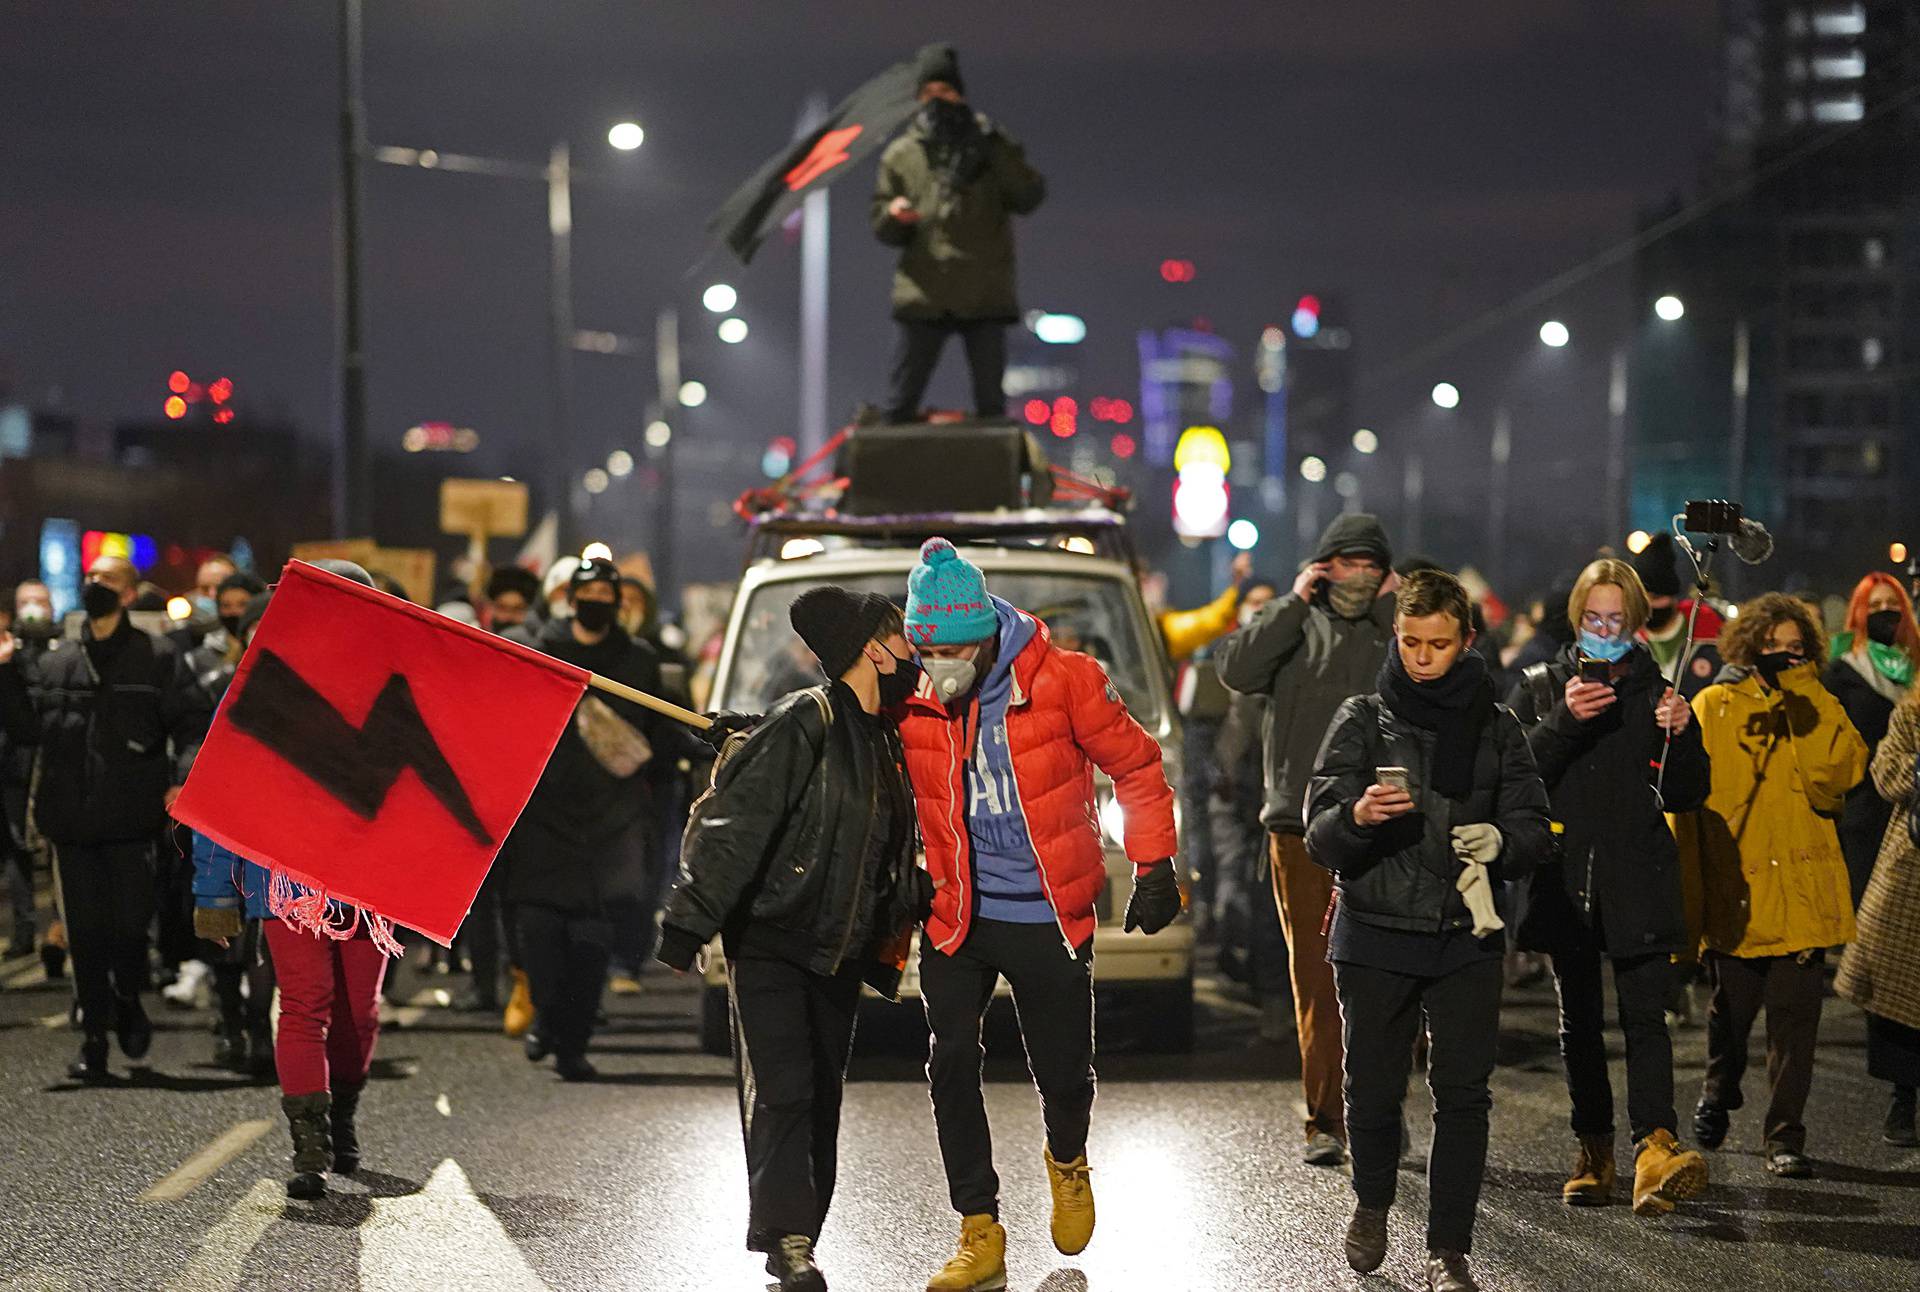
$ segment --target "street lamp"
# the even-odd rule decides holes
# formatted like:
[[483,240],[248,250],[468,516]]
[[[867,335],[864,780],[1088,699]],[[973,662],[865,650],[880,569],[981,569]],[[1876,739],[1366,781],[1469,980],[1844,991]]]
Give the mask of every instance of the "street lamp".
[[1376,433],[1370,429],[1362,428],[1355,431],[1352,438],[1353,448],[1362,455],[1371,455],[1377,452],[1379,447],[1379,439]]
[[655,420],[648,425],[644,433],[644,440],[647,447],[656,451],[666,448],[672,438],[672,428],[665,420]]
[[738,300],[738,293],[729,284],[717,283],[708,287],[702,295],[702,302],[706,309],[717,314],[726,314],[734,308]]
[[611,146],[621,151],[633,151],[641,146],[645,138],[645,132],[641,126],[631,121],[623,121],[613,125],[608,131],[608,141]]
[[744,341],[749,333],[749,327],[745,320],[738,317],[728,317],[720,323],[717,330],[718,338],[723,342],[729,344],[738,344]]
[[696,408],[705,403],[708,397],[708,392],[704,384],[696,380],[689,380],[682,383],[678,392],[679,403],[686,408]]
[[1685,306],[1682,300],[1676,296],[1670,294],[1659,297],[1654,304],[1654,311],[1660,319],[1670,322],[1678,321],[1685,315]]
[[1550,348],[1563,348],[1570,342],[1570,332],[1565,324],[1556,320],[1550,320],[1542,324],[1539,330],[1539,339]]
[[1432,402],[1440,408],[1450,410],[1456,408],[1461,401],[1461,395],[1457,387],[1451,383],[1443,381],[1434,386],[1431,393]]

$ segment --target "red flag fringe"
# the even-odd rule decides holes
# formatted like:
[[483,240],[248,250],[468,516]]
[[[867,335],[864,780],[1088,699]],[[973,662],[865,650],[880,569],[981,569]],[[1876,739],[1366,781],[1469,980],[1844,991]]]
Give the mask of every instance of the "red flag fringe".
[[[268,898],[269,911],[289,927],[338,941],[344,941],[353,937],[364,919],[369,936],[379,950],[391,959],[405,955],[390,919],[331,897],[323,889],[298,887],[284,871],[272,870]],[[344,922],[336,922],[329,912],[336,904],[345,914]]]

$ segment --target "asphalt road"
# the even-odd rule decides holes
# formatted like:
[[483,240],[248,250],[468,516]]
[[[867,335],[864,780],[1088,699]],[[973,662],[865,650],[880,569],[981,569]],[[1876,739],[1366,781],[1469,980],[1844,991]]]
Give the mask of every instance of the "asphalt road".
[[[0,1292],[34,1289],[367,1289],[761,1289],[768,1283],[757,1259],[740,1249],[746,1205],[736,1106],[727,1062],[697,1053],[689,988],[654,978],[643,996],[616,999],[595,1056],[605,1078],[594,1086],[565,1086],[497,1033],[493,1020],[440,1007],[433,991],[449,982],[402,968],[406,1025],[385,1032],[363,1114],[367,1170],[319,1204],[288,1203],[281,1184],[287,1144],[275,1090],[210,1068],[207,1014],[154,1011],[161,1030],[147,1065],[109,1086],[83,1089],[63,1076],[77,1041],[64,1027],[66,992],[15,961],[0,979]],[[1425,1188],[1418,1171],[1403,1171],[1384,1278],[1348,1273],[1338,1246],[1351,1195],[1342,1173],[1299,1164],[1297,1060],[1290,1047],[1259,1045],[1246,1007],[1207,989],[1194,1056],[1104,1054],[1091,1145],[1100,1229],[1082,1258],[1061,1258],[1048,1243],[1039,1113],[1009,1028],[997,1026],[989,1092],[1015,1291],[1417,1288]],[[1829,999],[1810,1119],[1819,1179],[1774,1183],[1759,1166],[1757,1110],[1739,1112],[1707,1196],[1667,1220],[1639,1220],[1625,1207],[1572,1212],[1557,1201],[1569,1146],[1548,991],[1510,992],[1495,1092],[1494,1141],[1474,1260],[1488,1289],[1914,1288],[1920,1285],[1920,1154],[1879,1143],[1885,1091],[1863,1075],[1863,1030],[1855,1010]],[[912,1292],[947,1256],[954,1233],[919,1071],[924,1035],[910,1011],[865,1016],[841,1144],[841,1184],[820,1256],[837,1292]],[[1678,1037],[1682,1102],[1690,1105],[1702,1068],[1703,1033],[1692,1027]],[[1425,1116],[1415,1117],[1415,1154],[1425,1142]]]

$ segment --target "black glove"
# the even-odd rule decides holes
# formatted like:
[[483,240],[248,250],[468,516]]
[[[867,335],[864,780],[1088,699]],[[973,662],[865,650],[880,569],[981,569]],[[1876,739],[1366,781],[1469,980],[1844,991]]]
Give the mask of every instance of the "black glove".
[[933,881],[928,871],[916,865],[911,870],[904,891],[901,895],[901,904],[913,924],[920,924],[929,918],[932,910],[935,890]]
[[1125,916],[1124,931],[1130,932],[1137,928],[1148,934],[1157,933],[1172,923],[1181,910],[1181,894],[1171,858],[1153,863],[1146,872],[1136,876]]
[[697,736],[717,752],[732,734],[750,732],[761,720],[761,716],[728,711],[721,711],[703,715],[709,718],[711,726],[697,732]]

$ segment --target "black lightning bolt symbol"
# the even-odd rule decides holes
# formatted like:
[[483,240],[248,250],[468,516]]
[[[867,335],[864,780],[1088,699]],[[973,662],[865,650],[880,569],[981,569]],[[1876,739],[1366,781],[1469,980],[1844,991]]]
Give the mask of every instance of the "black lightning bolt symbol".
[[494,843],[420,713],[406,678],[397,672],[388,678],[361,727],[355,729],[340,712],[278,655],[260,648],[246,685],[232,701],[228,717],[234,726],[267,746],[364,820],[373,821],[401,772],[410,766],[428,789],[478,844],[491,848]]

